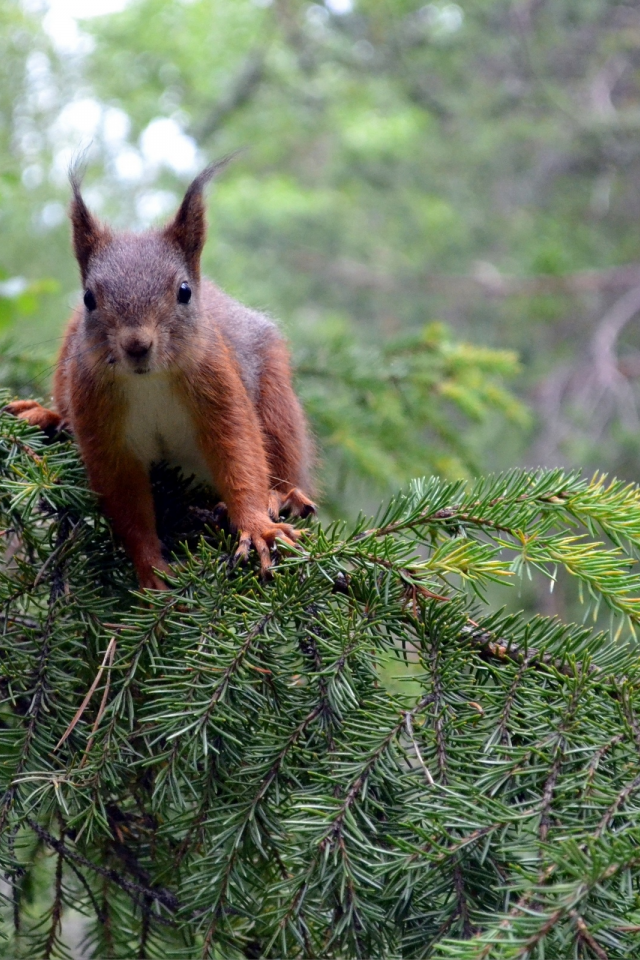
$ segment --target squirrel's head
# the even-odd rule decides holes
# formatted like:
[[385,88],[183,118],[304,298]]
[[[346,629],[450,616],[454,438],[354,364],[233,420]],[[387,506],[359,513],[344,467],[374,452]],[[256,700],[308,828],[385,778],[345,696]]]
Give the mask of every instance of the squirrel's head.
[[138,234],[117,233],[100,223],[88,209],[81,195],[79,178],[73,172],[70,178],[73,192],[70,212],[74,250],[80,269],[84,291],[84,322],[89,350],[96,363],[108,365],[123,373],[143,373],[168,369],[179,361],[191,339],[197,336],[200,273],[200,258],[206,237],[206,224],[203,188],[227,162],[226,158],[204,169],[190,185],[174,218],[163,228]]

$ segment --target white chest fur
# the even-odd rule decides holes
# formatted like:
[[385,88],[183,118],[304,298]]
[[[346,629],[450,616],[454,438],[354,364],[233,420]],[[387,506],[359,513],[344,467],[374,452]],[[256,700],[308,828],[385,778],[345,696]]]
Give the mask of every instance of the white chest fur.
[[189,410],[176,391],[168,374],[162,373],[148,373],[141,375],[134,374],[123,377],[122,382],[127,408],[125,419],[125,441],[134,453],[147,468],[153,463],[165,461],[171,465],[180,467],[185,477],[195,475],[197,479],[211,484],[211,476],[197,443],[195,428]]

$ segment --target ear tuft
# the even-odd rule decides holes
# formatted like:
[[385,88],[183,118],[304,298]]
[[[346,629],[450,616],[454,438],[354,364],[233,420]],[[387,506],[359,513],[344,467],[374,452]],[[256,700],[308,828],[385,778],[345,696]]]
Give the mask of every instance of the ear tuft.
[[188,188],[181,205],[174,218],[164,229],[163,234],[166,239],[179,247],[184,254],[192,277],[198,279],[200,257],[206,237],[206,217],[203,196],[204,187],[231,161],[236,154],[231,154],[206,167],[194,180]]
[[82,197],[80,188],[82,176],[77,166],[69,171],[69,177],[73,194],[70,209],[70,217],[72,225],[74,253],[79,264],[83,282],[86,278],[90,259],[97,249],[108,236],[108,231],[104,229],[88,209]]

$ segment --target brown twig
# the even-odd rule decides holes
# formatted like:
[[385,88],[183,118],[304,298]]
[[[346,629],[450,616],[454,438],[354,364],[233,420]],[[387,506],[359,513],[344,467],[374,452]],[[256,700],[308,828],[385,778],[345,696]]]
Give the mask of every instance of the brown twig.
[[447,297],[468,298],[481,293],[488,298],[501,299],[513,296],[530,297],[545,295],[580,295],[610,291],[619,292],[638,285],[640,278],[640,265],[633,263],[597,270],[586,270],[562,275],[542,274],[526,277],[503,274],[491,263],[481,263],[473,274],[460,275],[428,274],[412,277],[388,274],[367,264],[347,258],[332,260],[310,250],[298,251],[295,255],[296,262],[305,270],[322,273],[328,279],[359,289],[370,289],[392,293],[411,284],[418,288],[446,294]]
[[99,709],[91,731],[80,766],[81,768],[85,765],[91,750],[95,737],[96,732],[105,711],[110,688],[111,676],[111,669],[115,655],[116,645],[116,638],[113,636],[109,646],[113,645],[107,666],[108,671],[103,694]]
[[[59,850],[56,865],[54,888],[54,899],[51,911],[51,918],[49,931],[44,951],[44,956],[45,960],[49,960],[52,954],[57,937],[60,931],[63,904],[62,899],[63,895],[62,890],[62,879],[64,860],[64,854]],[[65,840],[63,831],[61,834],[61,841]]]
[[[26,817],[26,822],[39,838],[55,851],[61,853],[63,857],[89,869],[124,890],[138,904],[146,898],[161,904],[170,910],[174,911],[178,909],[179,905],[177,898],[173,893],[165,889],[150,888],[129,880],[112,869],[103,867],[89,860],[66,845],[62,839],[58,839],[41,826],[31,817]],[[173,926],[173,922],[154,912],[154,919],[162,924]]]
[[[105,652],[102,663],[98,670],[97,674],[81,704],[66,730],[56,745],[53,749],[54,752],[58,750],[71,734],[85,711],[100,681],[103,671],[107,665],[111,666],[113,659],[116,643],[115,635],[110,641]],[[101,706],[102,712],[108,691],[108,680]],[[98,722],[102,714],[99,711]],[[95,724],[92,732],[95,732]]]
[[583,918],[574,909],[569,913],[575,923],[578,930],[579,936],[590,948],[599,960],[608,960],[608,955],[604,948],[599,945],[590,932]]

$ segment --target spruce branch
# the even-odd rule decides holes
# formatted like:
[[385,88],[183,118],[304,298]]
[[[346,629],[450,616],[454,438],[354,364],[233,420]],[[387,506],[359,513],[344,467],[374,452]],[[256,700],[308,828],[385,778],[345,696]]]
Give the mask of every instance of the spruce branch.
[[[23,953],[62,955],[65,910],[76,902],[88,917],[87,950],[95,956],[178,955],[386,956],[523,957],[537,949],[558,957],[602,950],[613,960],[637,953],[640,926],[635,889],[640,798],[640,672],[634,639],[542,617],[491,610],[485,590],[493,579],[513,583],[527,564],[552,576],[559,565],[610,608],[621,632],[636,618],[639,500],[637,488],[559,471],[521,471],[473,482],[418,480],[384,507],[375,521],[310,526],[303,550],[278,557],[273,580],[261,583],[253,566],[229,570],[232,543],[211,525],[211,509],[190,485],[161,470],[154,484],[162,502],[163,535],[174,550],[171,585],[164,594],[138,594],[131,569],[91,496],[72,442],[49,443],[22,423],[0,415],[0,529],[18,533],[0,537],[0,631],[1,868],[13,887],[12,901],[3,910]],[[39,877],[43,907],[35,920],[20,889]]]

